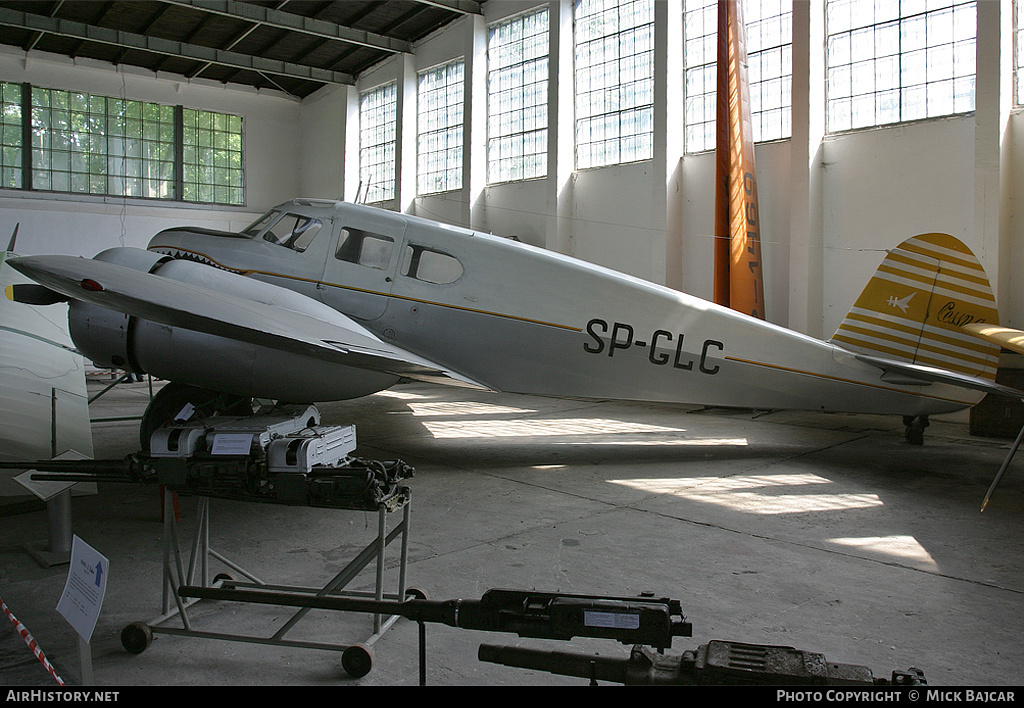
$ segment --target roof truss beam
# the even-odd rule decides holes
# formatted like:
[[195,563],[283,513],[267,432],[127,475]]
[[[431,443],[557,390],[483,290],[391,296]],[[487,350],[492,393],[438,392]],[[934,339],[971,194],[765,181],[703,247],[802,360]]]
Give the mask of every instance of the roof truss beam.
[[414,0],[420,3],[464,14],[482,14],[481,4],[475,0]]
[[168,56],[182,57],[198,61],[268,74],[333,84],[352,85],[356,82],[350,74],[287,62],[268,59],[225,50],[220,50],[188,43],[157,38],[4,8],[0,8],[0,25],[46,33]]
[[167,0],[167,4],[182,6],[239,20],[318,37],[325,38],[396,53],[412,53],[413,49],[411,43],[381,35],[283,11],[233,0]]

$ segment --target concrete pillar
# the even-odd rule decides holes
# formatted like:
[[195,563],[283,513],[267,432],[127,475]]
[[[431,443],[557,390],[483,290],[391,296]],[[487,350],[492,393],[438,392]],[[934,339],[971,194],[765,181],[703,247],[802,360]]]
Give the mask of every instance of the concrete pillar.
[[[824,60],[824,0],[795,0],[793,4],[792,93],[792,126],[790,178],[790,205],[788,322],[781,323],[797,331],[816,337],[826,337],[832,334],[823,332],[823,253],[822,180],[823,140],[825,131]],[[780,278],[776,277],[774,287],[779,287]]]
[[342,87],[345,92],[345,121],[342,127],[345,142],[343,176],[343,190],[344,200],[352,202],[362,198],[360,191],[359,146],[359,93],[358,88],[354,85]]
[[417,140],[418,136],[417,115],[417,103],[418,81],[414,54],[400,54],[397,58],[397,91],[396,184],[396,210],[401,213],[408,213],[412,211],[417,190]]
[[664,0],[654,4],[654,65],[653,168],[658,178],[654,184],[661,189],[654,197],[656,222],[652,225],[664,233],[664,249],[654,249],[654,255],[661,258],[661,262],[653,264],[652,273],[660,277],[658,281],[680,290],[682,286],[682,226],[681,159],[684,149],[684,124],[683,9],[681,0]]
[[974,241],[972,245],[988,276],[1002,314],[1006,312],[1010,296],[1009,253],[1011,242],[1009,210],[1007,206],[1011,192],[1009,188],[1010,170],[1008,126],[1013,94],[1013,69],[1012,4],[1008,2],[978,2],[977,6],[974,167]]
[[573,186],[575,170],[575,120],[573,6],[572,0],[552,0],[549,4],[549,24],[550,36],[548,90],[548,143],[547,194],[548,232],[546,238],[546,248],[565,254],[573,255]]
[[467,28],[465,34],[464,135],[463,152],[462,223],[471,228],[485,230],[483,200],[487,182],[487,29],[483,15],[471,15],[463,20]]

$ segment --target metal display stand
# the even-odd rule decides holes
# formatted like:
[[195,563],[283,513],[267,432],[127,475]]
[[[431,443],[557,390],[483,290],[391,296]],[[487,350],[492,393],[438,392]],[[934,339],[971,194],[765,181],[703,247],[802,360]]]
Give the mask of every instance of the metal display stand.
[[[303,608],[296,612],[271,636],[262,636],[197,630],[188,611],[202,600],[182,598],[179,587],[199,584],[203,587],[248,588],[307,594],[311,597],[344,597],[402,601],[407,598],[406,577],[408,557],[408,538],[411,497],[408,488],[402,488],[398,495],[376,509],[378,516],[377,536],[336,575],[325,586],[318,588],[268,584],[212,549],[209,542],[210,522],[208,497],[199,497],[197,524],[186,571],[180,546],[172,492],[164,494],[163,586],[162,614],[150,621],[133,623],[124,628],[121,637],[124,648],[133,653],[141,653],[151,644],[153,633],[158,633],[252,643],[338,651],[342,651],[342,666],[348,674],[357,677],[365,676],[372,669],[373,655],[371,647],[401,615],[373,614],[373,632],[362,642],[347,645],[291,639],[286,636],[311,608]],[[401,550],[397,593],[385,593],[384,570],[385,548],[397,539],[401,541]],[[374,592],[343,591],[371,562],[377,565]],[[211,557],[244,576],[248,581],[238,581],[219,573],[211,584],[209,562]],[[387,528],[388,512],[403,511],[402,521],[389,532]],[[175,618],[180,619],[181,627],[168,625]]]

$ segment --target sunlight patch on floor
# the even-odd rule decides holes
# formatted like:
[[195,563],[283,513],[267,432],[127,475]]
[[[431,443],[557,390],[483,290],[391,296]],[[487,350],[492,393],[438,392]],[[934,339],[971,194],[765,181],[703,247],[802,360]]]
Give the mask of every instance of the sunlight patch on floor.
[[591,445],[614,446],[670,446],[693,447],[742,447],[748,444],[747,438],[713,438],[701,437],[691,438],[681,437],[677,434],[654,434],[643,437],[628,436],[624,437],[605,437],[573,440],[553,443],[560,445]]
[[389,389],[385,389],[373,395],[403,400],[416,400],[429,398],[429,396],[418,394],[391,390]]
[[635,433],[672,433],[676,435],[685,434],[685,430],[633,422],[595,418],[558,418],[554,419],[428,421],[423,423],[435,438],[516,437],[590,436]]
[[410,403],[409,408],[415,416],[471,415],[483,416],[488,415],[523,415],[536,413],[536,410],[467,401],[433,401],[418,403]]
[[902,535],[879,537],[833,538],[828,541],[841,546],[867,552],[872,555],[883,556],[905,562],[911,562],[934,569],[938,567],[933,558],[914,537]]
[[832,484],[830,480],[811,474],[781,474],[743,476],[609,480],[613,483],[652,493],[665,494],[748,513],[766,515],[867,508],[882,506],[880,498],[874,494],[830,493],[824,490],[791,493],[792,488]]

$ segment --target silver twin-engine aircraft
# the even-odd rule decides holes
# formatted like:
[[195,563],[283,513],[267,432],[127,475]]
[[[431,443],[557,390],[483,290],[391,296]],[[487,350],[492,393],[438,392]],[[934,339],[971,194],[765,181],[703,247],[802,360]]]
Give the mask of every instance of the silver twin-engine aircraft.
[[97,365],[145,373],[171,382],[148,410],[143,428],[157,426],[191,396],[217,396],[240,403],[256,397],[305,404],[365,396],[410,379],[514,393],[762,409],[793,409],[902,415],[911,441],[917,443],[928,416],[975,405],[987,391],[1023,398],[1024,394],[994,383],[1000,347],[963,328],[969,324],[998,325],[995,301],[980,263],[962,242],[946,234],[915,235],[891,251],[831,340],[821,341],[671,289],[517,241],[371,207],[339,201],[297,199],[277,206],[238,234],[180,227],[158,233],[146,249],[113,248],[90,259],[68,256],[29,256],[11,259],[10,264],[39,284],[16,287],[11,299],[39,304],[70,300],[70,333],[77,348]]

